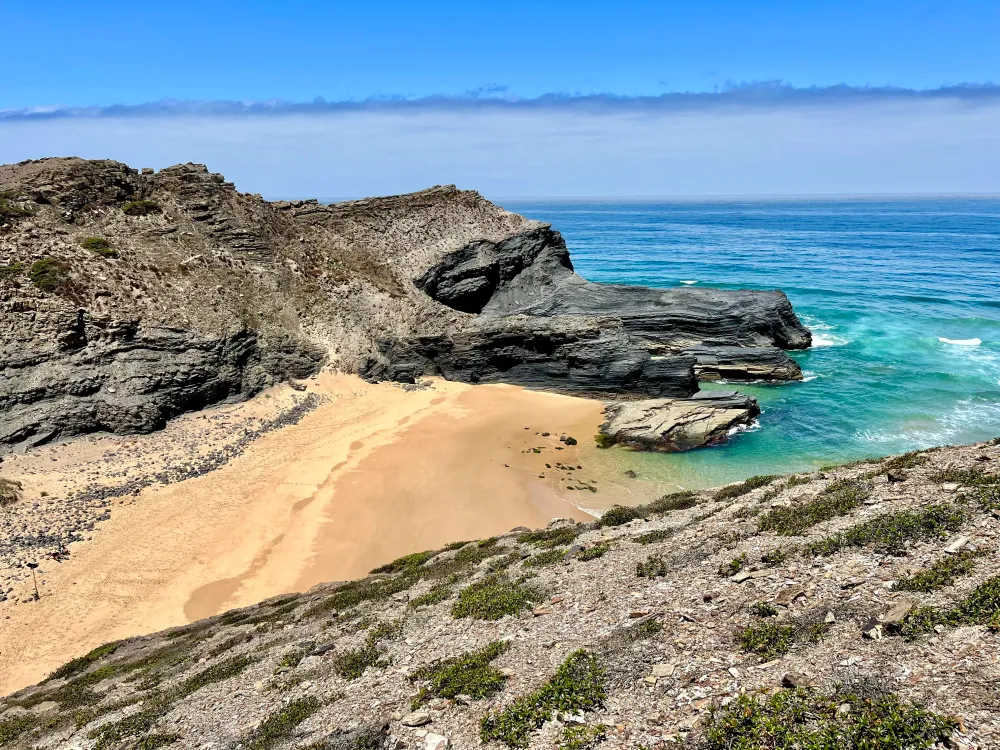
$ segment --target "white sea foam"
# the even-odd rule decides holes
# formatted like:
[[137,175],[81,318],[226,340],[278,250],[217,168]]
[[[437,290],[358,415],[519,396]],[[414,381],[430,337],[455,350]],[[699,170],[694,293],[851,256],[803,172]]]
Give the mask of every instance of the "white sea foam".
[[805,370],[807,371],[803,371],[803,375],[802,382],[810,382],[820,377],[820,375],[812,371]]
[[686,285],[693,285],[699,282],[696,280],[681,280],[680,283]]
[[952,345],[974,347],[982,344],[982,340],[978,338],[955,340],[957,339],[950,339],[942,337],[938,337],[939,342]]
[[815,333],[815,329],[813,329],[812,346],[815,348],[837,346],[842,346],[850,343],[850,340],[845,337],[832,334]]
[[864,442],[893,446],[890,450],[896,452],[933,447],[952,443],[971,432],[993,433],[1000,422],[1000,402],[993,402],[980,399],[964,399],[955,403],[951,409],[938,417],[935,424],[917,428],[903,428],[897,431],[885,430],[864,430],[856,432],[854,437]]
[[727,435],[730,437],[743,432],[754,432],[761,429],[760,421],[755,419],[750,425],[737,425],[729,429]]

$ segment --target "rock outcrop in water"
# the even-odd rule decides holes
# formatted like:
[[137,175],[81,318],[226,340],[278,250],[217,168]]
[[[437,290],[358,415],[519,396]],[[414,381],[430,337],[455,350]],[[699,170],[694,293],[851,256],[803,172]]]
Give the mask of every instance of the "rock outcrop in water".
[[155,429],[173,415],[226,399],[246,397],[274,382],[315,372],[323,363],[374,379],[410,380],[432,374],[469,382],[503,382],[601,397],[632,396],[683,398],[696,393],[698,377],[794,379],[801,375],[785,350],[808,347],[811,339],[782,293],[693,289],[666,290],[590,283],[575,274],[563,237],[546,224],[509,213],[471,192],[442,186],[407,195],[322,205],[315,201],[270,202],[238,191],[223,178],[194,163],[141,172],[117,162],[71,159],[29,161],[0,168],[0,446],[22,445],[97,430],[132,432]]
[[760,412],[757,402],[749,397],[735,392],[703,391],[690,398],[625,401],[609,404],[605,412],[607,418],[600,428],[604,447],[617,444],[643,450],[670,452],[683,451],[724,442],[734,428],[751,425]]

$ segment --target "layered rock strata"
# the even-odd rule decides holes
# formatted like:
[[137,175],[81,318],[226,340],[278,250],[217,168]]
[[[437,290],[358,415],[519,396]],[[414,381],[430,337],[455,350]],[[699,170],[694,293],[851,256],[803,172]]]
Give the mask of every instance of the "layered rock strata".
[[25,162],[0,168],[0,449],[95,430],[130,432],[153,430],[173,415],[223,400],[246,397],[279,380],[308,375],[324,365],[376,379],[410,380],[429,374],[469,382],[504,382],[598,397],[686,398],[697,391],[697,377],[795,379],[800,371],[784,350],[808,347],[811,339],[781,292],[655,289],[590,283],[575,273],[563,237],[548,225],[503,210],[475,193],[442,186],[412,194],[323,205],[314,200],[270,202],[239,191],[222,177],[195,163],[141,172],[118,162],[68,158]]

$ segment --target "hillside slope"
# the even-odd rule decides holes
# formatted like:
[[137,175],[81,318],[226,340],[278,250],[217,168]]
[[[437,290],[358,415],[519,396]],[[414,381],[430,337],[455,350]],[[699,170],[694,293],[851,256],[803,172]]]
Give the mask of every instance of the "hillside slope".
[[0,166],[0,450],[42,443],[61,436],[104,430],[122,433],[155,430],[176,414],[223,400],[253,395],[274,382],[307,376],[325,365],[371,378],[410,381],[428,373],[468,382],[504,382],[599,396],[689,397],[697,391],[697,377],[796,379],[802,374],[784,350],[808,347],[811,339],[781,291],[660,290],[589,283],[575,274],[564,240],[551,226],[507,212],[476,193],[442,186],[406,195],[322,205],[315,201],[270,202],[242,192],[200,164],[140,171],[117,162],[59,158]]
[[401,558],[360,581],[322,586],[155,635],[109,644],[58,669],[47,682],[0,700],[0,745],[27,748],[96,747],[384,748],[564,747],[651,748],[675,745],[720,750],[734,748],[993,748],[1000,745],[1000,553],[1000,440],[988,444],[937,449],[786,477],[761,477],[718,490],[667,496],[643,508],[615,508],[588,526],[555,520],[544,530],[515,529],[508,535]]

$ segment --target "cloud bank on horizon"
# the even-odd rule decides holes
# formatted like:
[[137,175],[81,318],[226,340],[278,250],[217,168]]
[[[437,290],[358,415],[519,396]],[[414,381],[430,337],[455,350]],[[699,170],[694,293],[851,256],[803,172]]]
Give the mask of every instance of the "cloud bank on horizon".
[[450,182],[493,197],[535,197],[718,196],[1000,193],[1000,84],[970,84],[922,90],[841,86],[800,88],[778,83],[732,86],[719,93],[675,93],[656,96],[572,95],[553,94],[527,99],[512,97],[501,87],[489,87],[462,95],[309,103],[163,101],[137,105],[0,110],[0,163],[59,155],[117,159],[135,166],[163,167],[180,162],[201,162],[231,178],[240,189],[273,197],[350,197],[403,192]]

